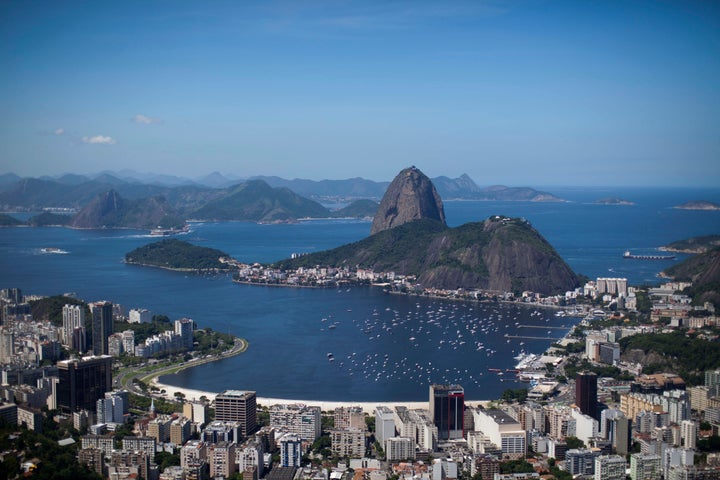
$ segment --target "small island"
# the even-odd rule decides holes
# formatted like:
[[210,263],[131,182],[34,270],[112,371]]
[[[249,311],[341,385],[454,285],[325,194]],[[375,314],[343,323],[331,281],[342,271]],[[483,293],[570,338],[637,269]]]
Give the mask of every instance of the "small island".
[[231,258],[228,254],[219,250],[210,248],[197,246],[187,242],[175,239],[166,239],[137,248],[125,255],[125,263],[147,266],[152,266],[172,270],[202,272],[211,272],[230,271],[230,265],[226,262]]
[[720,205],[709,201],[704,201],[701,200],[697,201],[691,201],[672,207],[676,209],[691,210],[720,210]]
[[631,201],[623,199],[616,197],[606,197],[608,198],[603,198],[595,201],[594,204],[603,205],[635,205],[635,203]]

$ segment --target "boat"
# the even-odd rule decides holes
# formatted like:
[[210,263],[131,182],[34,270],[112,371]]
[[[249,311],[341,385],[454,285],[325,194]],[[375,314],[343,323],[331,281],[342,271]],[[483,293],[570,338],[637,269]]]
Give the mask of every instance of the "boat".
[[45,247],[40,249],[41,253],[56,254],[68,254],[69,252],[56,247]]
[[623,255],[623,259],[630,259],[653,260],[672,260],[677,257],[674,255],[639,255],[633,254],[628,250],[626,250]]

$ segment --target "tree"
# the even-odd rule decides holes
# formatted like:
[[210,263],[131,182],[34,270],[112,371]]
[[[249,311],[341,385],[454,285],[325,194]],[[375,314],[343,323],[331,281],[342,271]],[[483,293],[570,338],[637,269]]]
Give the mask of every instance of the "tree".
[[565,439],[567,446],[568,449],[576,449],[585,448],[585,445],[586,446],[584,442],[578,438],[573,436],[569,436]]

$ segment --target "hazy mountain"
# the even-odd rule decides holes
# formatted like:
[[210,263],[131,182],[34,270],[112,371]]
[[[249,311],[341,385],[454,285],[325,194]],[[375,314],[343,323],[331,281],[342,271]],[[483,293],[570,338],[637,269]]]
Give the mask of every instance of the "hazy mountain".
[[316,217],[326,217],[330,214],[327,209],[315,201],[300,196],[287,188],[273,188],[263,181],[259,180],[252,180],[227,189],[221,197],[207,203],[192,214],[193,218],[216,220],[247,220],[265,222],[287,221],[301,218]]
[[99,195],[79,212],[71,221],[70,226],[76,228],[86,228],[90,229],[103,228],[127,228],[150,229],[158,227],[169,228],[183,226],[185,222],[180,218],[168,203],[164,197],[151,197],[135,200],[126,200],[113,190],[104,193]]

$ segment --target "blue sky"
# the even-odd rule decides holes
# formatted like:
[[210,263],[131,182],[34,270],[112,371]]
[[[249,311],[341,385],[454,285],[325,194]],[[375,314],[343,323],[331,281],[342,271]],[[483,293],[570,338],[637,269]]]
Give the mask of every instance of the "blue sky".
[[388,181],[402,168],[414,164],[430,176],[469,174],[479,185],[687,185],[720,186],[720,2],[514,1],[317,1],[184,1],[60,2],[0,1],[0,171],[32,176],[128,169],[197,177],[216,171],[242,177],[261,174],[288,178],[337,179],[357,176]]

